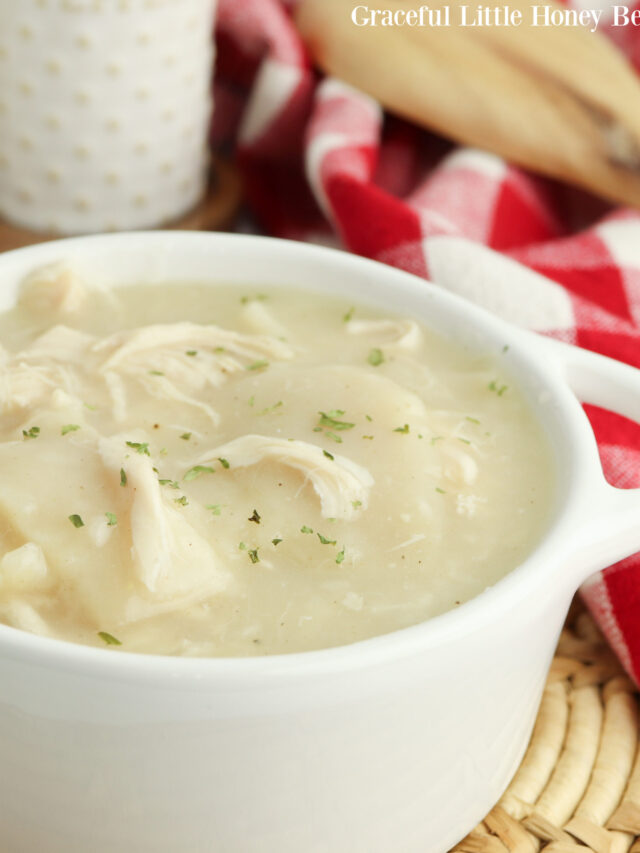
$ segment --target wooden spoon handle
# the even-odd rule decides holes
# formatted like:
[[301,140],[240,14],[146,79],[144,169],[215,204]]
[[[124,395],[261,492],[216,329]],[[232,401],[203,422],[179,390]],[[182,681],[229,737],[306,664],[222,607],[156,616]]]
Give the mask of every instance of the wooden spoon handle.
[[[640,81],[620,52],[604,37],[583,27],[533,27],[533,4],[527,0],[510,0],[509,6],[522,12],[522,26],[460,27],[461,3],[456,0],[432,0],[429,9],[451,7],[450,27],[356,26],[351,19],[354,4],[339,0],[301,0],[297,8],[297,23],[317,63],[327,72],[372,95],[388,109],[462,143],[486,149],[524,167],[578,185],[614,201],[640,206]],[[410,0],[395,0],[393,8],[409,11],[417,6]],[[480,3],[467,0],[467,20],[472,20]],[[543,4],[551,10],[567,10],[552,0]]]

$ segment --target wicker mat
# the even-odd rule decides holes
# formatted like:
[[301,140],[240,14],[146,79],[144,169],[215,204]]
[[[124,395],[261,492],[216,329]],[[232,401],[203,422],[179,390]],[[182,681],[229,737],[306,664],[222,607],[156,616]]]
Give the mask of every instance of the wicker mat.
[[456,846],[455,853],[589,853],[640,853],[640,774],[638,694],[589,616],[579,604],[574,603],[557,648],[532,738],[522,764],[503,798],[481,824]]

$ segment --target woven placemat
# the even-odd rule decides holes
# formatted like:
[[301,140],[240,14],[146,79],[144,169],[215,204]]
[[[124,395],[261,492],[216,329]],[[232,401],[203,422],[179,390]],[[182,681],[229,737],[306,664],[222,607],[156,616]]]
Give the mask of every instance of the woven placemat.
[[586,853],[640,853],[640,774],[638,694],[587,612],[576,600],[572,607],[556,651],[530,744],[520,767],[501,801],[473,831],[454,848],[455,853]]

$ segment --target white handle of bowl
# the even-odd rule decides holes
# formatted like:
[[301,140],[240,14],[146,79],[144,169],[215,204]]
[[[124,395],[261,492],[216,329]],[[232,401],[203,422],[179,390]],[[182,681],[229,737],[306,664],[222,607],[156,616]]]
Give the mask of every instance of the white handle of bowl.
[[[584,524],[578,534],[589,557],[585,563],[582,581],[597,568],[601,568],[640,551],[640,488],[622,489],[612,486],[605,480],[597,453],[597,445],[593,436],[593,452],[595,477],[593,490],[583,497],[583,504],[586,508]],[[595,405],[640,423],[640,370],[610,358],[547,338],[536,336],[536,345],[555,362],[565,380],[580,402]]]

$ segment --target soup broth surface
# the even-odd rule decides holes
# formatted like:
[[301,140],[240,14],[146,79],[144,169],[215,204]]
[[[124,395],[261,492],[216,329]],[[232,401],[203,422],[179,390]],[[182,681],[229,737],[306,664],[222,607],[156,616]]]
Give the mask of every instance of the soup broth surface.
[[309,292],[185,284],[100,290],[66,268],[37,272],[24,282],[18,306],[0,317],[2,416],[0,424],[0,621],[35,633],[119,650],[193,656],[246,656],[310,650],[349,643],[421,622],[475,597],[518,565],[544,534],[554,493],[551,453],[545,435],[507,373],[504,353],[480,354],[451,343],[412,321]]

